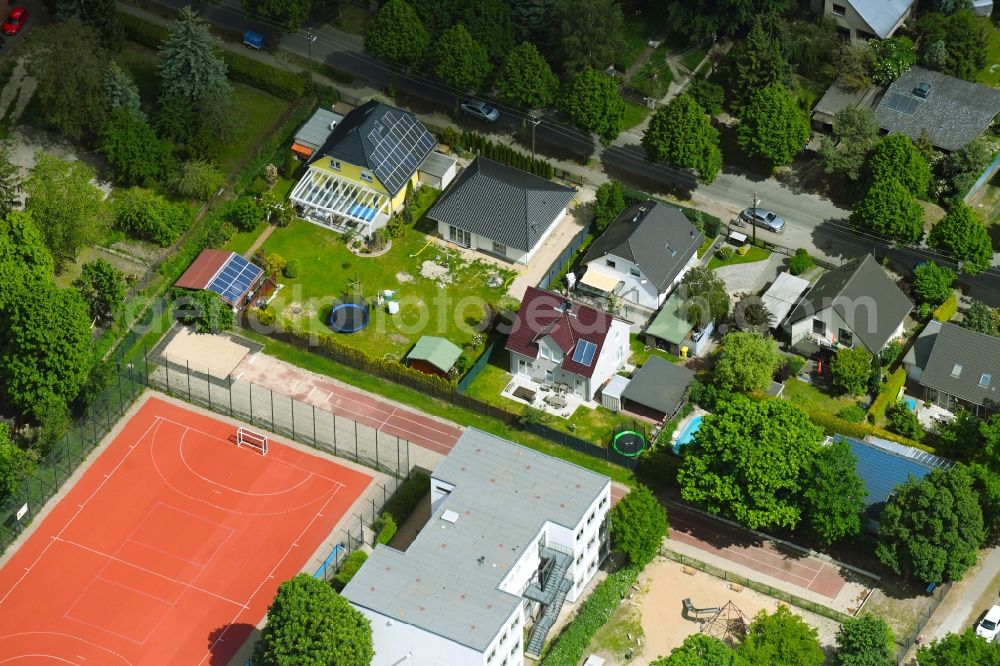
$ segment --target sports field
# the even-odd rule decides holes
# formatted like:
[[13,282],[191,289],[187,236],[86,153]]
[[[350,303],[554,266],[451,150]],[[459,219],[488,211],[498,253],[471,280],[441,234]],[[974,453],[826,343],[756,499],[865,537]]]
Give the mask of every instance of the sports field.
[[279,584],[300,571],[372,479],[368,475],[271,440],[267,454],[235,444],[235,426],[154,397],[140,407],[91,466],[0,571],[0,661],[87,664],[226,664],[264,616]]

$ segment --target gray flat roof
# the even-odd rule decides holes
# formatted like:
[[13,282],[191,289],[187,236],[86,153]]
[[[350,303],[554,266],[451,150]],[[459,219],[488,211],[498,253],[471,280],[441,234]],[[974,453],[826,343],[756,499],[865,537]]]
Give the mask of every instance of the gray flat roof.
[[642,367],[637,370],[622,393],[623,398],[671,416],[681,402],[688,387],[695,378],[695,372],[685,367],[671,363],[653,354],[647,360]]
[[809,281],[786,272],[779,274],[772,284],[762,296],[761,299],[768,310],[774,317],[772,328],[778,329],[791,310],[798,302],[803,293],[809,288]]
[[310,118],[296,133],[294,138],[295,142],[311,147],[315,150],[322,146],[332,132],[331,125],[338,123],[343,119],[342,115],[323,108],[318,108]]
[[458,160],[454,157],[443,154],[435,150],[430,153],[419,166],[418,170],[428,174],[442,179],[447,173],[447,171],[455,165]]
[[[405,552],[379,545],[342,593],[351,603],[423,629],[479,651],[485,651],[522,599],[518,596],[496,589],[547,521],[573,529],[610,482],[608,478],[476,429],[467,429],[433,475],[433,479],[455,485]],[[458,515],[453,523],[441,517],[446,511]]]

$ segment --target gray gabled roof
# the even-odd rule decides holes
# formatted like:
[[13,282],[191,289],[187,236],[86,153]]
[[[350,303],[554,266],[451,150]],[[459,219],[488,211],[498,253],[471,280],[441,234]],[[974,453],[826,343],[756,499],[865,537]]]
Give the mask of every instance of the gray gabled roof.
[[[959,149],[986,130],[1000,111],[1000,90],[998,90],[919,67],[912,67],[889,86],[874,110],[876,119],[880,127],[890,132],[901,132],[916,140],[925,130],[936,147],[951,151]],[[925,100],[913,92],[921,83],[929,85],[929,95]]]
[[831,271],[820,277],[795,308],[787,320],[790,325],[831,307],[851,329],[856,337],[873,353],[881,350],[912,309],[913,304],[888,276],[872,255],[868,254],[858,262],[846,264]]
[[[380,544],[341,594],[353,604],[412,625],[480,651],[485,651],[523,598],[497,588],[547,521],[573,529],[610,482],[609,478],[470,427],[432,474],[433,479],[455,486],[433,511],[430,519],[404,553]],[[447,511],[453,521],[443,519]]]
[[427,214],[430,219],[457,227],[515,249],[527,252],[534,248],[541,237],[575,196],[575,190],[521,170],[479,156],[456,178]]
[[913,4],[914,0],[846,0],[881,39],[885,39],[890,36],[893,29],[899,21],[910,9]]
[[680,209],[652,200],[648,200],[625,210],[617,217],[598,239],[593,242],[583,261],[587,263],[609,255],[619,257],[638,265],[645,277],[655,284],[661,293],[672,282],[695,253],[704,239],[704,235],[693,226]]
[[389,193],[394,196],[402,189],[426,157],[436,146],[436,140],[418,120],[413,113],[372,100],[350,111],[338,124],[320,150],[315,152],[310,163],[326,156],[372,171]]
[[974,403],[996,409],[1000,406],[1000,393],[997,388],[1000,383],[1000,339],[959,326],[945,321],[934,339],[934,343],[920,379],[921,384]]
[[679,405],[688,387],[695,378],[695,372],[685,367],[669,362],[653,354],[634,374],[621,395],[625,399],[671,416]]
[[920,369],[921,371],[925,368],[936,339],[937,334],[941,331],[942,322],[934,319],[931,319],[915,340],[913,344],[904,356],[903,363]]

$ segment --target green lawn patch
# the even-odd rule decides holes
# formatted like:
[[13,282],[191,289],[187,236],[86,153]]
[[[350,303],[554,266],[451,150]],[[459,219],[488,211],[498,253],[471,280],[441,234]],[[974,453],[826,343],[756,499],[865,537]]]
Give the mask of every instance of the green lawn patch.
[[242,255],[250,248],[260,235],[266,228],[265,224],[261,223],[253,230],[248,232],[240,231],[236,231],[224,247],[224,249]]
[[736,253],[733,254],[732,258],[724,261],[715,256],[712,257],[707,266],[711,270],[725,266],[739,264],[751,263],[766,260],[772,253],[768,250],[754,246],[750,246],[747,252],[743,255]]
[[814,384],[807,383],[796,378],[790,378],[786,383],[781,397],[798,406],[809,413],[823,413],[834,416],[843,408],[856,403],[856,399],[850,396],[834,396]]
[[281,118],[290,103],[245,85],[234,84],[233,119],[236,125],[232,138],[225,142],[215,158],[224,174],[232,171],[246,155],[262,142],[267,134]]
[[627,662],[628,649],[636,650],[641,643],[644,635],[641,623],[641,614],[636,606],[622,603],[614,612],[604,625],[597,630],[584,654],[593,654],[603,651],[609,652],[623,663]]
[[[473,327],[482,321],[486,306],[496,306],[506,294],[503,285],[512,273],[481,260],[466,261],[456,252],[431,243],[424,234],[411,230],[402,238],[392,238],[392,247],[386,254],[375,257],[358,256],[349,249],[340,234],[302,220],[295,220],[289,227],[274,230],[263,246],[265,253],[277,253],[287,260],[299,259],[301,270],[297,277],[279,279],[284,286],[270,306],[279,319],[290,323],[291,327],[313,333],[330,333],[327,320],[332,302],[350,293],[373,299],[386,290],[394,291],[400,306],[399,314],[389,315],[385,306],[372,311],[370,324],[362,331],[337,337],[337,341],[360,350],[376,358],[402,358],[422,335],[442,336],[461,347],[478,335]],[[421,276],[423,262],[435,263],[451,282],[446,284]],[[499,272],[501,286],[491,288],[486,282]]]
[[649,41],[663,39],[666,23],[666,3],[649,3],[651,5],[637,13],[630,13],[624,17],[624,21],[621,39],[614,64],[616,69],[623,72],[632,66],[645,49]]
[[628,100],[624,100],[625,104],[625,110],[622,122],[622,130],[625,131],[636,127],[642,123],[652,110],[648,107]]
[[988,17],[984,17],[980,19],[987,28],[987,52],[986,65],[983,70],[979,73],[978,81],[983,84],[994,87],[1000,87],[1000,32]]
[[628,87],[645,96],[659,99],[665,96],[674,75],[667,62],[668,47],[661,45],[651,55],[648,61],[631,76],[628,83]]
[[682,56],[681,61],[683,64],[689,71],[694,72],[698,66],[708,54],[707,50],[701,47],[695,47],[697,48],[692,48]]
[[706,237],[701,245],[697,251],[697,256],[700,260],[704,256],[705,252],[711,247],[716,238]]
[[678,357],[665,351],[654,348],[646,349],[645,341],[635,334],[630,334],[631,363],[637,367],[641,367],[650,356],[656,355],[670,362],[675,363],[679,361]]
[[264,344],[264,351],[274,357],[310,371],[335,378],[348,384],[463,426],[475,427],[518,443],[548,455],[554,456],[607,476],[618,482],[633,485],[634,477],[631,471],[585,454],[516,428],[507,426],[495,418],[436,399],[424,393],[340,364],[326,357],[270,338],[244,328],[240,333],[251,339]]

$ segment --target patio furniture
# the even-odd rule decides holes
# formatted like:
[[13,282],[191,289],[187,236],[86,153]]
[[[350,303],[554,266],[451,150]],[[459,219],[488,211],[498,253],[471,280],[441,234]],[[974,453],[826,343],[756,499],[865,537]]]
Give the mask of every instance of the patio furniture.
[[512,393],[513,396],[532,404],[536,396],[536,392],[527,386],[519,386]]
[[559,409],[567,407],[568,403],[565,399],[557,395],[553,395],[546,398],[546,402],[555,408]]

